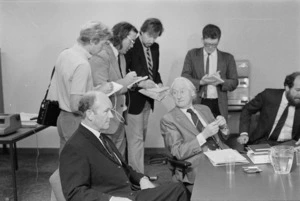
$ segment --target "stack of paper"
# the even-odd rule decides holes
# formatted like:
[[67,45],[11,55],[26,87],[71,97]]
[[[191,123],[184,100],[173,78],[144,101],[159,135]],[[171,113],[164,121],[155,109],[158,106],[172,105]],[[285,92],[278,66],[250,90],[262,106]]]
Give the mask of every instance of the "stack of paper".
[[123,85],[119,84],[115,82],[111,82],[113,86],[113,88],[111,92],[105,95],[110,96],[123,88]]
[[220,78],[220,77],[215,74],[211,74],[213,75],[205,75],[202,79],[203,81],[210,82],[217,82],[215,83],[219,84],[224,82],[224,80]]
[[270,163],[270,159],[269,154],[270,156],[270,150],[271,146],[268,144],[258,144],[256,145],[248,145],[248,150],[247,155],[254,164],[259,164]]
[[155,100],[160,101],[168,94],[168,91],[169,87],[165,86],[167,87],[159,87],[147,89],[140,89],[139,92],[146,96],[147,96]]
[[137,78],[134,82],[127,86],[128,90],[130,88],[135,84],[142,81],[147,79],[148,77],[149,76],[146,76],[142,77],[137,77]]
[[214,166],[219,166],[226,165],[228,162],[229,157],[231,161],[236,163],[237,165],[240,164],[245,164],[249,163],[249,161],[237,151],[232,149],[222,149],[224,150],[219,150],[204,152],[204,153],[209,159]]
[[32,118],[36,118],[38,117],[38,114],[26,113],[22,112],[20,113],[21,123],[22,127],[36,127],[38,125],[36,121],[36,119],[35,120],[31,120]]

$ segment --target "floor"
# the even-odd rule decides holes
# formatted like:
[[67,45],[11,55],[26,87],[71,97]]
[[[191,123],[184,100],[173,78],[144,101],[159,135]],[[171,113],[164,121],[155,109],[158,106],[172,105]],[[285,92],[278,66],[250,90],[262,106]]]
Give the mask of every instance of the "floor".
[[[58,165],[58,155],[56,151],[30,150],[18,150],[18,158],[19,168],[17,172],[18,201],[50,201],[50,194],[51,188],[48,180],[51,174],[54,172]],[[163,163],[163,160],[154,160],[162,158],[161,156],[152,151],[146,151],[145,160],[145,172],[150,176],[158,176],[157,183],[171,182],[171,173],[167,165]],[[10,166],[9,159],[9,154],[5,153],[1,149],[0,154],[0,201],[13,201],[13,191],[12,186]]]

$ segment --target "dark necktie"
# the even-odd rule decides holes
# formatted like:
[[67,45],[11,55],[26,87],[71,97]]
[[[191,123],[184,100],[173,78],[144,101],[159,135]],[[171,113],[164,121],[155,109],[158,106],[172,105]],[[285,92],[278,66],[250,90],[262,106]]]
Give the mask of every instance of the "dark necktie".
[[[199,132],[202,132],[203,126],[200,121],[198,117],[193,110],[189,108],[188,110],[187,108],[187,112],[191,114],[192,119],[196,127]],[[215,150],[219,148],[220,148],[217,142],[217,139],[214,138],[214,136],[212,136],[206,139],[207,143],[206,144],[210,150]]]
[[120,162],[116,155],[111,146],[104,135],[103,137],[103,134],[100,134],[99,138],[100,138],[106,150],[110,156],[113,160],[120,164]]
[[270,140],[277,141],[278,139],[278,137],[284,125],[288,115],[288,109],[290,105],[291,104],[288,104],[282,114],[277,124],[269,138]]
[[[205,74],[209,75],[209,61],[210,63],[209,58],[210,54],[208,53],[207,57],[206,62]],[[203,97],[206,98],[207,98],[207,85],[205,85],[204,89],[204,93],[203,91],[204,94]]]
[[146,56],[147,64],[149,73],[149,77],[152,81],[153,79],[153,69],[151,57],[150,50],[149,46],[146,50]]
[[121,76],[123,79],[122,68],[121,67],[120,54],[118,54],[118,63]]

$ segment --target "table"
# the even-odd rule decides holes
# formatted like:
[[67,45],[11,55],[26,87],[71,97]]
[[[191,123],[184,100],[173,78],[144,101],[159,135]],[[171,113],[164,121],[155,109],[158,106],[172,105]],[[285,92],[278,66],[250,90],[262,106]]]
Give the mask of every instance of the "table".
[[244,173],[242,169],[243,164],[235,166],[235,174],[231,175],[227,175],[225,166],[214,167],[210,162],[208,158],[203,154],[200,159],[201,161],[199,166],[192,193],[191,201],[214,201],[223,200],[238,201],[247,200],[256,201],[260,200],[263,201],[270,200],[274,201],[276,200],[280,201],[287,200],[300,200],[300,166],[297,166],[295,158],[290,174],[283,175],[275,174],[271,164],[265,164],[257,165],[263,170],[261,173],[249,174]]
[[16,142],[17,142],[38,132],[43,130],[47,128],[48,126],[39,125],[39,126],[32,128],[22,128],[18,129],[15,133],[5,136],[0,136],[0,144],[9,144],[10,149],[9,147],[10,158],[11,168],[13,185],[14,197],[14,201],[17,201],[17,189],[16,176],[16,172],[15,172],[18,168],[17,149]]

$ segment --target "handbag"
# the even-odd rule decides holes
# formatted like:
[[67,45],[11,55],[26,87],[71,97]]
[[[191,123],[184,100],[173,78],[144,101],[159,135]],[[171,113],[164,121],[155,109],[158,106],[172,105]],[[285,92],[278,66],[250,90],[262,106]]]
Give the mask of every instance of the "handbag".
[[60,113],[60,110],[58,101],[52,100],[47,100],[47,97],[48,93],[51,83],[52,78],[55,71],[55,65],[54,67],[51,76],[49,85],[44,98],[41,103],[39,112],[37,120],[37,123],[42,125],[51,126],[56,126],[57,119]]

